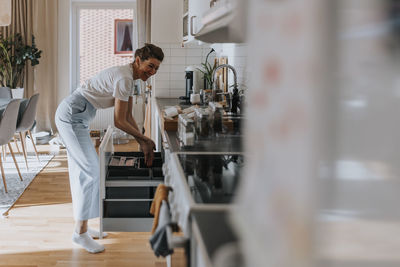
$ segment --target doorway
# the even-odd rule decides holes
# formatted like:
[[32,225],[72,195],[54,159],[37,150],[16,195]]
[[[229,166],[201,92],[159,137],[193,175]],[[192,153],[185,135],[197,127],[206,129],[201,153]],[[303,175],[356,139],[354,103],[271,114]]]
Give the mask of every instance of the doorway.
[[[136,21],[135,2],[83,2],[77,1],[72,3],[72,34],[71,38],[72,42],[72,51],[71,55],[72,59],[71,82],[72,86],[71,93],[80,85],[100,71],[113,66],[129,64],[133,59],[133,52],[137,47],[137,30]],[[98,110],[95,118],[90,125],[90,129],[106,129],[108,125],[113,125],[113,108]]]

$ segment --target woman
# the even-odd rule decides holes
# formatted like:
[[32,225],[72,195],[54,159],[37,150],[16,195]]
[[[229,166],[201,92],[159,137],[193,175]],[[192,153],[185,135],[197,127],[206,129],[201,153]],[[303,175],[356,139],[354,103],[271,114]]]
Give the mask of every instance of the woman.
[[88,228],[88,219],[99,217],[99,186],[100,170],[98,156],[90,138],[88,126],[90,122],[95,116],[97,109],[102,108],[114,107],[114,123],[116,127],[135,137],[144,153],[146,165],[151,166],[154,156],[155,145],[153,141],[142,134],[132,116],[132,97],[135,80],[140,79],[144,81],[156,73],[164,57],[162,49],[150,43],[141,48],[136,50],[134,62],[128,65],[113,67],[102,71],[92,78],[88,80],[68,97],[62,101],[57,110],[55,118],[58,130],[67,150],[68,158],[70,184],[74,215],[76,225],[72,240],[84,248],[89,252],[96,253],[103,251],[104,247],[92,239],[99,237],[99,232]]

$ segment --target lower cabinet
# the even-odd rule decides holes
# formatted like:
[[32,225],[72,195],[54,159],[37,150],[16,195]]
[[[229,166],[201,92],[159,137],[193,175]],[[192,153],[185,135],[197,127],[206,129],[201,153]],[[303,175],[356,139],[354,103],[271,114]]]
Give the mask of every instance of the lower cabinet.
[[140,200],[134,201],[130,200],[124,201],[118,201],[120,200],[115,201],[105,200],[104,207],[104,218],[142,218],[153,217],[149,212],[151,204],[151,201]]
[[[100,148],[100,166],[101,170],[100,197],[100,231],[107,231],[147,232],[151,230],[153,221],[153,217],[150,213],[150,209],[158,183],[164,182],[161,168],[163,161],[161,154],[156,152],[153,167],[148,167],[144,165],[144,156],[142,152],[113,152],[112,142],[112,138],[105,137]],[[107,131],[112,131],[109,127]]]

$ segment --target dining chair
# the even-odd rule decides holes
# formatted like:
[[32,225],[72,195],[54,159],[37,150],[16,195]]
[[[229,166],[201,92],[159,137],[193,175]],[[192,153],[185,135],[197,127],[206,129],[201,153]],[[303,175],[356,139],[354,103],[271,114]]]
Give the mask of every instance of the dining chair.
[[[12,97],[12,93],[10,88],[8,87],[0,87],[0,98],[7,99],[11,99]],[[6,157],[6,145],[3,145],[2,148],[2,154],[4,160]]]
[[[1,116],[0,125],[0,145],[4,145],[8,144],[9,149],[13,159],[19,176],[21,181],[23,180],[16,160],[13,152],[12,147],[9,142],[13,136],[16,130],[16,126],[17,122],[19,108],[20,104],[20,100],[16,99],[12,99],[9,103],[5,109]],[[3,165],[1,157],[0,158],[0,166],[5,192],[8,193]]]
[[31,96],[27,102],[25,106],[21,104],[20,109],[18,121],[16,128],[16,133],[20,135],[22,149],[25,160],[27,170],[28,170],[28,166],[26,146],[25,138],[27,133],[29,134],[36,156],[39,162],[40,161],[36,147],[31,132],[32,127],[34,126],[36,114],[37,106],[39,98],[39,94],[34,94],[36,95]]
[[0,98],[4,98],[11,99],[12,97],[11,89],[7,87],[0,87]]

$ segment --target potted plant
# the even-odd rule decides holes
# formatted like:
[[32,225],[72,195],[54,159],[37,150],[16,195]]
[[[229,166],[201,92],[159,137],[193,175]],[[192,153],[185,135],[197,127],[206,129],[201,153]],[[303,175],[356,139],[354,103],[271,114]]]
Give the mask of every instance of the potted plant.
[[[8,87],[12,89],[24,87],[24,82],[25,66],[27,61],[30,60],[32,66],[39,64],[39,60],[38,60],[41,56],[42,51],[37,48],[35,43],[35,39],[32,34],[32,45],[25,44],[21,35],[18,33],[13,36],[6,38],[0,39],[0,86],[4,87]],[[23,94],[23,88],[22,91]]]
[[196,68],[203,74],[204,84],[204,89],[212,89],[213,82],[213,73],[217,66],[216,62],[214,62],[214,65],[212,65],[208,62],[208,58],[211,53],[216,51],[213,49],[212,48],[208,54],[207,54],[205,62],[201,64],[203,68],[204,69]]

